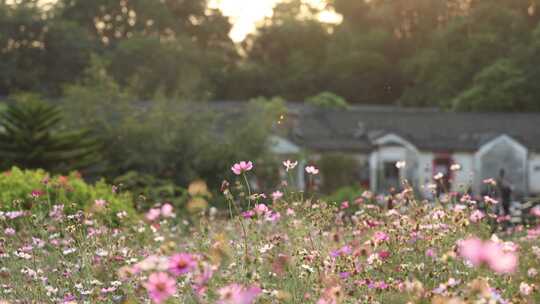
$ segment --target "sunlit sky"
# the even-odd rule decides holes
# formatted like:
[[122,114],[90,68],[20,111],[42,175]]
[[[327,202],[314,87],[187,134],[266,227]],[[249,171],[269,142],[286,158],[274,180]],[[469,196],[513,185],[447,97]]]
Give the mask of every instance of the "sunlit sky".
[[[233,29],[231,33],[231,38],[235,41],[240,41],[244,39],[246,35],[254,31],[257,23],[266,17],[271,17],[273,8],[281,0],[210,0],[210,7],[221,9],[224,15],[230,17],[234,25]],[[331,12],[323,12],[320,16],[320,20],[327,22],[339,22],[340,18],[339,16]],[[323,8],[323,0],[309,0],[305,1],[317,7]]]

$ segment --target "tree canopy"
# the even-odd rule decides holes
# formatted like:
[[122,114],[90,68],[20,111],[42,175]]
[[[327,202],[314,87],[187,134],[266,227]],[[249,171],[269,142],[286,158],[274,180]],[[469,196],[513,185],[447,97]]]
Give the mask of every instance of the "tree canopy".
[[242,42],[235,44],[229,36],[233,22],[218,10],[209,8],[207,0],[171,0],[157,1],[135,0],[60,0],[48,7],[41,6],[37,0],[24,0],[14,2],[0,1],[0,96],[22,92],[35,92],[48,97],[62,97],[70,85],[80,83],[95,57],[99,57],[105,70],[117,84],[140,99],[149,99],[158,94],[170,97],[197,100],[247,100],[259,96],[281,96],[287,100],[301,102],[322,92],[331,92],[353,104],[390,104],[408,106],[442,107],[449,110],[472,111],[535,111],[539,109],[540,87],[535,81],[540,73],[540,65],[536,64],[540,47],[540,0],[370,0],[326,0],[326,9],[342,15],[342,23],[324,23],[320,18],[321,8],[315,8],[300,0],[283,0],[275,6],[273,15],[260,22],[256,30]]

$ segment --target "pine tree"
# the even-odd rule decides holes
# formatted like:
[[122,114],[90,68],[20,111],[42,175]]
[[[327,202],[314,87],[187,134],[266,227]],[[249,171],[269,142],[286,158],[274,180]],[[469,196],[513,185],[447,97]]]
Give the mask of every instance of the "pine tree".
[[4,169],[16,166],[27,169],[42,169],[52,172],[62,173],[67,171],[85,169],[99,160],[99,154],[100,144],[93,138],[88,130],[66,130],[61,127],[62,113],[58,107],[42,102],[33,101],[20,102],[9,105],[5,111],[0,116],[0,158]]

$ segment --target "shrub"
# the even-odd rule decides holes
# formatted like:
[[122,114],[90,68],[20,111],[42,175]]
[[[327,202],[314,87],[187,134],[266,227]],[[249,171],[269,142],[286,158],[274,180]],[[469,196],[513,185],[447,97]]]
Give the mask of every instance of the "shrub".
[[359,180],[359,172],[361,171],[358,162],[353,157],[338,153],[323,155],[318,164],[323,180],[322,191],[327,194],[341,187],[347,186]]
[[126,190],[132,193],[136,198],[137,203],[136,207],[138,211],[150,209],[155,202],[165,202],[172,203],[174,206],[179,207],[183,205],[187,200],[186,189],[180,187],[170,180],[166,179],[161,179],[149,174],[144,174],[134,171],[130,171],[114,179],[114,184],[119,186],[122,190]]
[[365,190],[360,187],[354,186],[348,186],[346,187],[342,187],[338,189],[330,195],[325,198],[325,202],[326,201],[330,203],[341,203],[345,201],[347,201],[351,203],[355,201],[356,199],[360,198],[362,194]]
[[65,213],[73,213],[79,210],[89,210],[94,208],[95,200],[105,200],[107,204],[103,211],[95,213],[108,224],[116,226],[121,224],[116,214],[125,210],[128,216],[121,221],[129,222],[137,217],[132,205],[133,198],[130,193],[115,193],[110,185],[101,180],[94,185],[89,185],[75,172],[67,176],[51,176],[43,170],[22,170],[15,167],[0,175],[0,209],[5,211],[25,209],[42,214],[49,211],[52,205],[63,204]]
[[187,187],[192,180],[203,179],[213,188],[218,188],[222,181],[228,177],[230,163],[243,159],[259,159],[267,153],[266,138],[278,116],[277,111],[282,112],[280,100],[274,100],[267,102],[260,100],[238,108],[232,107],[219,112],[210,105],[186,101],[182,98],[172,99],[157,95],[153,101],[141,101],[127,91],[120,88],[105,71],[105,67],[97,61],[86,73],[86,79],[80,84],[67,86],[63,103],[69,121],[69,125],[76,128],[88,128],[101,135],[100,139],[104,142],[102,167],[107,170],[103,173],[110,181],[128,172],[133,171],[146,175],[151,175],[160,180],[167,180],[181,187]]
[[329,92],[324,92],[312,97],[311,97],[306,100],[306,103],[313,106],[324,108],[346,109],[350,106],[345,99],[333,93]]

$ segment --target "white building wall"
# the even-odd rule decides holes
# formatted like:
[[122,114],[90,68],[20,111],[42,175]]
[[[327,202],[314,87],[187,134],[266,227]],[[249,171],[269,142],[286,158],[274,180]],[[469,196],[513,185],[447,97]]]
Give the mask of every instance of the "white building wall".
[[418,179],[416,187],[425,198],[429,198],[430,196],[429,190],[427,187],[433,180],[432,176],[433,166],[433,162],[434,154],[430,152],[422,151],[419,153],[418,162],[419,162],[418,169],[419,170],[418,175]]
[[528,169],[528,173],[529,189],[530,194],[540,194],[540,154],[536,153],[531,153],[529,157]]
[[388,161],[394,161],[392,162],[402,161],[406,159],[406,148],[397,146],[389,146],[385,147],[381,147],[378,151],[379,156],[381,160]]
[[461,169],[453,172],[453,176],[452,191],[456,191],[463,192],[469,188],[474,186],[474,154],[465,152],[453,153],[452,157],[455,164],[459,164],[461,167]]
[[[474,157],[473,153],[459,152],[451,155],[454,164],[459,164],[462,168],[457,171],[453,171],[452,186],[452,191],[466,191],[472,182],[474,166]],[[428,198],[430,190],[426,187],[434,182],[433,177],[437,172],[433,172],[433,161],[436,156],[434,153],[426,151],[420,151],[418,159],[419,163],[418,170],[418,182],[417,180],[418,190]]]
[[429,152],[422,151],[418,157],[418,177],[419,189],[423,187],[432,182],[433,178],[433,153]]

